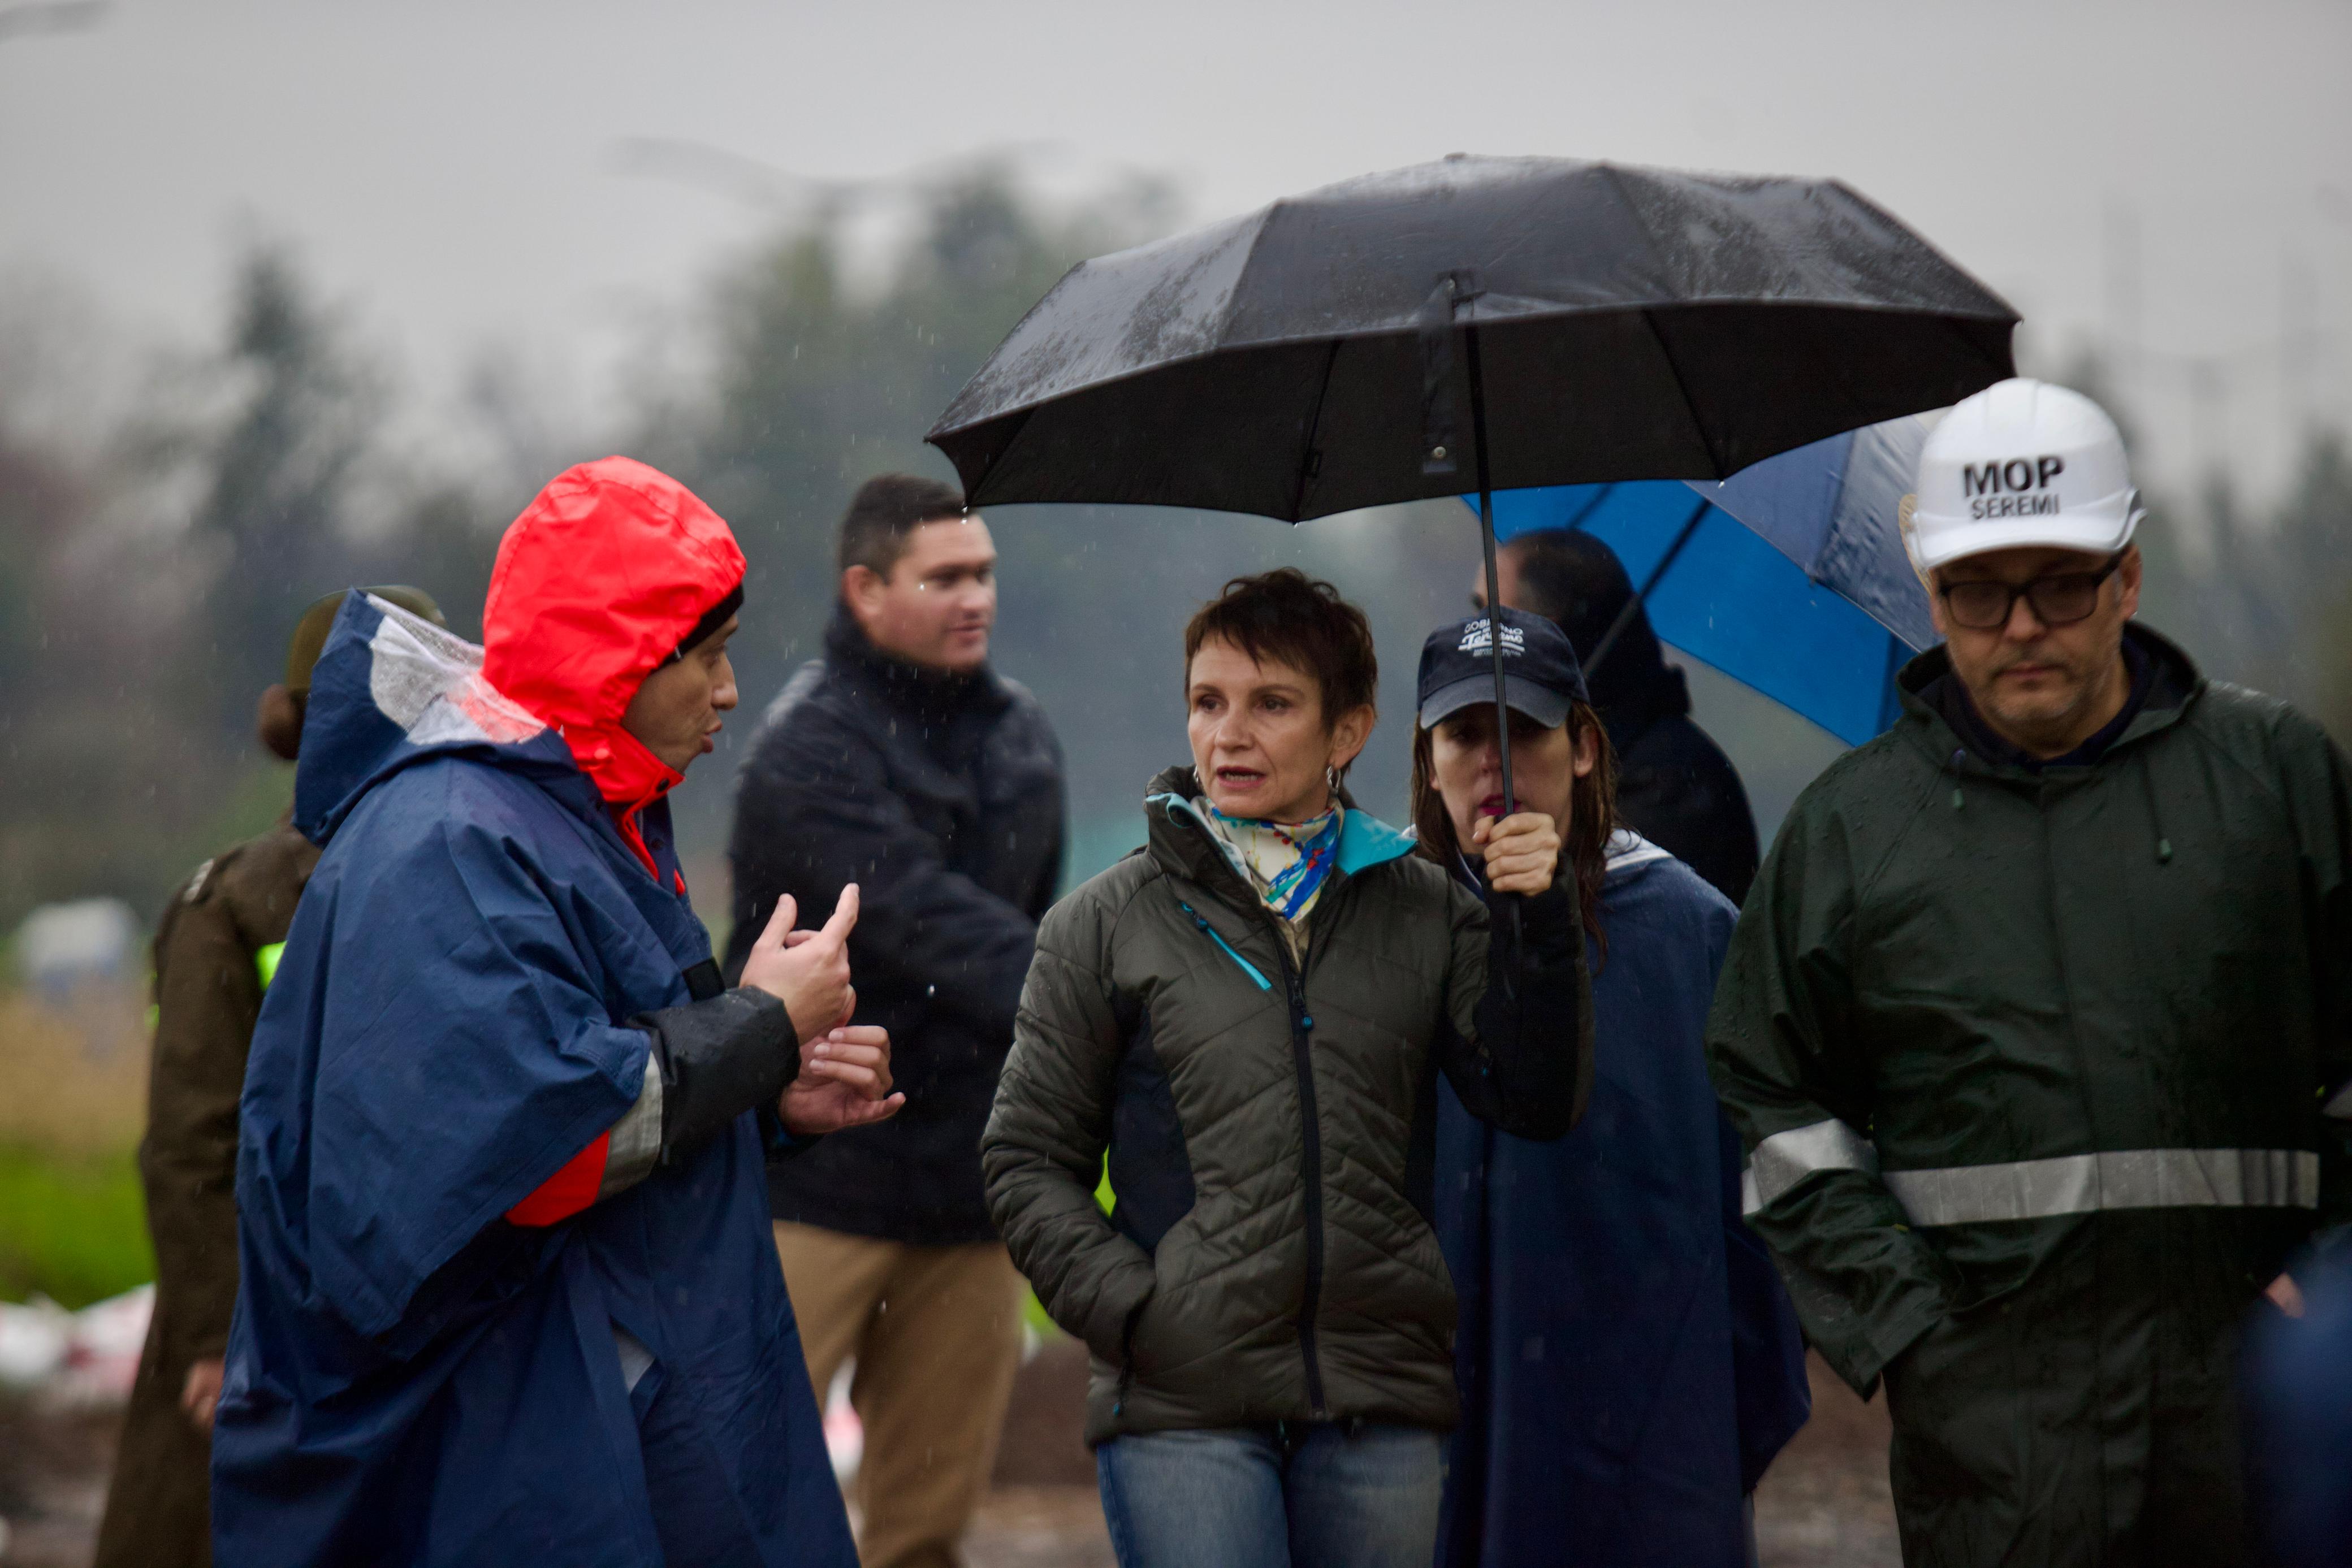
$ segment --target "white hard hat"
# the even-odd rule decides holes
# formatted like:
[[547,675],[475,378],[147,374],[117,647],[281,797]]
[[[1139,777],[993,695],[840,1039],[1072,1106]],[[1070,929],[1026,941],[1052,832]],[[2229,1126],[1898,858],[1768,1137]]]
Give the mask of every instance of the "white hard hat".
[[1956,559],[1994,550],[2023,547],[2053,547],[2105,555],[2123,549],[2143,514],[2116,425],[2095,402],[2071,389],[2020,377],[2000,382],[1956,404],[1929,434],[1920,453],[1915,500],[1902,518],[1905,543],[1915,567],[1924,575]]

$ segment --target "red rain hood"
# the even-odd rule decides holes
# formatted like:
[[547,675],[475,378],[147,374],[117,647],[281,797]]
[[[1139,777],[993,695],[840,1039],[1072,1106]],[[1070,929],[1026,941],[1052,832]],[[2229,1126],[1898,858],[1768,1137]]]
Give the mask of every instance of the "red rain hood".
[[506,531],[498,552],[484,611],[484,676],[492,686],[562,733],[579,765],[608,802],[630,811],[673,788],[683,778],[622,728],[619,720],[645,677],[667,658],[704,615],[743,580],[746,562],[726,523],[677,480],[635,460],[614,456],[572,467],[549,483]]

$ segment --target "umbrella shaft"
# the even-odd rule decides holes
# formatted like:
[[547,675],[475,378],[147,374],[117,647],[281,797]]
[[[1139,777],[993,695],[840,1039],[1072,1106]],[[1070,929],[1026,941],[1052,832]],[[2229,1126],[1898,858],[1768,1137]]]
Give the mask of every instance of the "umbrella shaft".
[[[1478,329],[1472,323],[1465,332],[1486,585],[1500,782],[1506,816],[1516,810],[1517,801],[1512,776],[1497,561]],[[1523,936],[1518,899],[1507,897],[1509,942],[1515,957]],[[1501,981],[1508,991],[1507,973]]]
[[1464,334],[1466,368],[1468,375],[1488,614],[1501,791],[1507,815],[1516,810],[1517,801],[1512,777],[1496,542],[1495,531],[1479,332],[1475,324],[1465,327]]

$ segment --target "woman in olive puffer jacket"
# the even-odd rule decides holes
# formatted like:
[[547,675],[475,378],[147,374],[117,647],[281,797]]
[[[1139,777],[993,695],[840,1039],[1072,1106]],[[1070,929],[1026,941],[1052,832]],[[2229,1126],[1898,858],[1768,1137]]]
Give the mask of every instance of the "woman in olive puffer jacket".
[[[1427,1564],[1435,1535],[1442,1435],[1458,1417],[1451,1354],[1454,1297],[1429,1219],[1435,1077],[1442,1071],[1472,1113],[1522,1137],[1558,1137],[1580,1113],[1591,1072],[1591,1003],[1575,890],[1554,883],[1560,841],[1549,818],[1528,812],[1481,824],[1479,842],[1501,917],[1383,823],[1349,807],[1339,779],[1372,729],[1376,664],[1364,617],[1328,586],[1289,570],[1233,582],[1187,628],[1186,695],[1193,765],[1163,771],[1146,797],[1149,844],[1065,898],[1045,915],[982,1153],[991,1211],[1048,1312],[1095,1354],[1088,1416],[1112,1537],[1125,1568]],[[1115,1207],[1107,1216],[1094,1197],[1107,1154]]]

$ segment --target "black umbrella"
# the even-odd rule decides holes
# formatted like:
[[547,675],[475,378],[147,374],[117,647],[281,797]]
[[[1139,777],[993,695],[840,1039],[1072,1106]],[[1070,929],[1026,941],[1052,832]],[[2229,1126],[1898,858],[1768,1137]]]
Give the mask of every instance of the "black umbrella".
[[[929,433],[957,467],[971,505],[1052,501],[1155,504],[1256,513],[1291,521],[1415,498],[1478,491],[1490,606],[1499,607],[1490,495],[1495,488],[1636,479],[1720,479],[1752,462],[1842,431],[1948,404],[2011,374],[2011,308],[1891,216],[1839,183],[1690,173],[1566,160],[1461,156],[1345,182],[1207,228],[1077,265],[1019,323]],[[1493,622],[1498,727],[1507,737],[1499,619]],[[1465,469],[1455,411],[1470,414]],[[1502,788],[1512,799],[1507,743]]]

